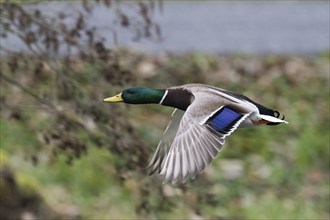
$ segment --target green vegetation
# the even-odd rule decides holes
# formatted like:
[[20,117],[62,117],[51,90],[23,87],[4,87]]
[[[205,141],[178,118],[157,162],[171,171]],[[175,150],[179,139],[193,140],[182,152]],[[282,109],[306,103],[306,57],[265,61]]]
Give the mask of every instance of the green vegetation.
[[[27,58],[28,65],[13,72],[6,64],[7,59],[2,59],[2,73],[12,77],[38,95],[46,94],[50,90],[58,92],[57,106],[61,113],[38,102],[19,88],[5,80],[1,80],[1,146],[0,150],[1,168],[9,167],[15,175],[17,183],[39,193],[47,205],[62,216],[73,218],[78,217],[86,219],[163,218],[192,218],[200,216],[207,218],[272,219],[329,219],[329,213],[329,94],[329,53],[309,58],[293,56],[269,56],[261,57],[242,55],[222,56],[198,54],[171,55],[158,57],[122,50],[117,52],[121,58],[120,68],[132,71],[129,82],[122,83],[119,78],[128,76],[121,72],[111,72],[115,77],[104,79],[108,73],[100,63],[91,64],[79,59],[72,62],[66,76],[73,87],[64,87],[69,91],[56,90],[56,79],[46,67],[36,74],[34,59]],[[277,126],[265,126],[254,129],[240,129],[228,138],[223,150],[207,169],[195,180],[183,185],[163,185],[157,176],[148,176],[144,167],[154,151],[169,120],[172,109],[155,105],[134,106],[110,105],[100,102],[103,98],[115,94],[124,88],[132,86],[141,86],[162,88],[192,82],[204,83],[236,91],[285,114],[290,124]],[[83,125],[68,129],[67,121],[76,121]],[[94,115],[100,115],[101,119],[96,119]]]
[[[94,4],[104,5],[115,18],[108,21],[114,33],[113,42],[118,40],[115,31],[118,26],[128,29],[134,39],[159,39],[161,34],[160,28],[153,18],[154,11],[162,8],[160,1],[140,1],[132,3],[132,10],[127,11],[120,7],[121,1],[78,1],[82,6],[80,11],[60,12],[50,17],[46,12],[28,7],[21,7],[20,1],[11,0],[1,6],[1,38],[16,37],[28,48],[27,53],[18,52],[1,44],[0,99],[0,194],[0,219],[134,219],[138,218],[199,219],[329,219],[329,167],[330,163],[329,142],[329,51],[313,57],[285,56],[262,56],[238,55],[222,56],[196,53],[188,54],[153,56],[119,48],[107,48],[101,34],[88,21]],[[116,94],[123,89],[131,86],[162,88],[187,83],[203,83],[228,89],[244,94],[254,100],[285,114],[290,124],[277,126],[264,126],[254,129],[239,129],[228,138],[223,150],[207,169],[198,178],[183,185],[163,185],[157,176],[149,176],[145,169],[164,131],[173,109],[156,105],[133,106],[103,103],[104,98]],[[67,17],[73,20],[67,24],[62,20]]]

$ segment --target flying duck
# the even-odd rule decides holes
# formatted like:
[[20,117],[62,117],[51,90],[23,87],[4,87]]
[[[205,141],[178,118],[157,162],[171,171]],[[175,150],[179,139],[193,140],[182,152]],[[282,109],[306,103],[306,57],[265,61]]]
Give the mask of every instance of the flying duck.
[[237,127],[253,127],[261,125],[276,125],[289,122],[284,120],[284,116],[280,119],[280,113],[255,102],[243,95],[223,89],[203,84],[187,84],[163,89],[137,88],[126,89],[117,95],[103,100],[105,102],[122,102],[130,104],[159,104],[175,108],[172,114],[172,117],[156,150],[148,166],[150,170],[150,175],[156,172],[163,177],[163,183],[171,181],[173,184],[177,182],[185,183],[189,178],[193,178],[204,170],[216,156],[225,142],[225,138],[231,134]]

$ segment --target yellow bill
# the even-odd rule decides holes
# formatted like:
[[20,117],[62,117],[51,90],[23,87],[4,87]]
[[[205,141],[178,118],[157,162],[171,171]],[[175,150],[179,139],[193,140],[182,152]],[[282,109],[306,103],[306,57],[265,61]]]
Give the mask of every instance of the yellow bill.
[[122,102],[123,101],[122,94],[123,93],[119,93],[119,94],[105,99],[102,101],[107,102]]

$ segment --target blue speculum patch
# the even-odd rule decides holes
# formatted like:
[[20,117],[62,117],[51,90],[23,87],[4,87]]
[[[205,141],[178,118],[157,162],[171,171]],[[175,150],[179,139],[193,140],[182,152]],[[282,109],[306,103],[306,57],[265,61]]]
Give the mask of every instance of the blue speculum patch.
[[224,133],[228,132],[230,129],[242,116],[241,114],[227,107],[223,107],[210,118],[207,122],[208,125],[215,130],[219,132]]

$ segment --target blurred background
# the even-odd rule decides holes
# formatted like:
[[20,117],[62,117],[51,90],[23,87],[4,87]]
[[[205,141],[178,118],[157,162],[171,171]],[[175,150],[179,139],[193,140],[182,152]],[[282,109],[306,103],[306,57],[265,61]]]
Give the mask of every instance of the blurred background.
[[[58,219],[135,219],[139,218],[190,219],[330,219],[329,164],[329,102],[330,22],[329,1],[168,1],[164,0],[136,1],[105,0],[91,1],[23,1],[1,0],[0,21],[1,91],[0,146],[0,218],[9,220]],[[113,95],[128,87],[164,88],[188,83],[204,83],[241,93],[266,106],[285,114],[288,125],[266,126],[255,129],[239,129],[227,139],[223,150],[206,170],[193,181],[178,185],[162,184],[158,176],[149,176],[145,168],[163,134],[173,109],[156,105],[134,106],[102,103],[103,99]]]

